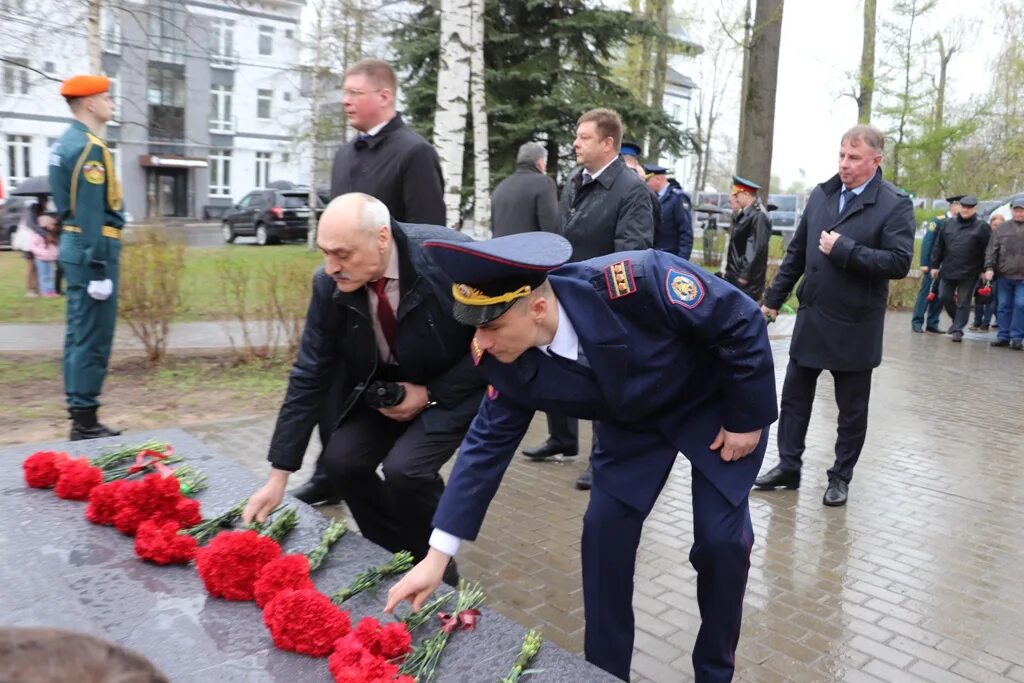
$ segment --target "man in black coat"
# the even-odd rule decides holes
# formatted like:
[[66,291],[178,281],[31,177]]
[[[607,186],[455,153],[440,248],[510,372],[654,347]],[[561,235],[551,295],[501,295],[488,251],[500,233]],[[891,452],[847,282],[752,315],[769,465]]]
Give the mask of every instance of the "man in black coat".
[[393,69],[386,61],[367,59],[358,62],[346,71],[343,88],[343,105],[349,124],[359,132],[356,138],[338,149],[333,163],[331,177],[331,198],[350,192],[363,192],[376,198],[385,204],[394,220],[401,222],[446,225],[442,174],[437,152],[426,140],[406,126],[395,108],[397,81]]
[[553,179],[546,175],[547,150],[537,142],[527,142],[520,146],[517,156],[517,167],[514,173],[500,182],[495,188],[491,198],[492,233],[493,237],[532,231],[556,232],[559,226],[557,188]]
[[672,186],[667,176],[668,169],[659,165],[646,164],[644,168],[647,185],[656,196],[660,210],[661,220],[655,231],[654,248],[674,254],[689,260],[692,252],[693,238],[691,200],[682,190]]
[[835,464],[828,472],[829,483],[822,502],[829,506],[846,505],[849,483],[865,440],[872,369],[881,363],[883,328],[890,280],[906,277],[913,256],[915,221],[911,199],[882,178],[880,167],[885,136],[872,125],[856,125],[842,137],[838,175],[814,188],[777,276],[765,295],[762,311],[772,321],[802,275],[803,281],[797,292],[799,307],[790,348],[790,358],[782,392],[778,438],[780,463],[755,481],[757,489],[799,488],[801,463],[817,380],[822,370],[830,370],[835,382],[835,396],[839,411]]
[[[392,221],[384,204],[366,194],[352,193],[333,199],[321,218],[317,241],[326,263],[314,276],[312,297],[300,347],[267,456],[273,468],[268,482],[250,497],[243,519],[262,519],[280,504],[289,474],[299,469],[313,427],[319,423],[323,448],[321,459],[331,490],[344,498],[364,537],[393,551],[408,550],[420,558],[427,552],[432,516],[445,485],[438,472],[459,445],[482,399],[484,384],[469,355],[473,330],[454,321],[452,281],[426,257],[420,245],[428,239],[470,240],[455,231],[436,226],[403,224]],[[390,402],[381,394],[399,392]],[[383,480],[375,472],[382,464]]]
[[733,186],[731,196],[739,209],[733,216],[727,255],[725,277],[727,281],[743,291],[755,301],[760,302],[765,287],[769,245],[772,231],[771,220],[758,198],[757,192],[761,189],[759,185],[738,176],[733,176]]
[[[620,155],[623,127],[621,119],[615,111],[608,109],[594,109],[583,114],[578,121],[574,148],[579,166],[568,178],[560,200],[561,227],[559,232],[568,239],[573,249],[571,261],[576,262],[616,252],[649,249],[653,244],[655,227],[653,195],[639,176],[628,169]],[[528,457],[539,461],[560,454],[575,456],[578,452],[578,427],[575,419],[548,413],[549,437],[542,445],[522,451]],[[577,488],[589,489],[591,482],[590,467],[577,481]]]
[[964,328],[969,318],[971,302],[975,287],[984,267],[985,255],[991,233],[989,225],[976,216],[978,199],[971,194],[960,198],[960,210],[958,215],[947,220],[942,230],[935,239],[930,261],[931,277],[939,279],[939,298],[953,321],[950,331],[953,342],[961,342]]

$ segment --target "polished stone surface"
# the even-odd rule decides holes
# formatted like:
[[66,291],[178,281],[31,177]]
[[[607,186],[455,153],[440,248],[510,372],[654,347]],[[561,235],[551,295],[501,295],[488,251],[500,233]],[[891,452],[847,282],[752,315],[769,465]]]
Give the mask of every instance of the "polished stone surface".
[[[208,597],[192,566],[159,567],[139,561],[133,553],[132,540],[109,527],[94,526],[84,519],[85,503],[61,500],[49,491],[26,488],[19,464],[43,444],[0,449],[0,616],[2,626],[47,626],[79,630],[112,640],[144,654],[176,682],[196,681],[331,681],[325,660],[275,650],[256,606],[250,602],[231,602]],[[198,496],[206,517],[216,515],[253,491],[258,483],[250,472],[181,430],[161,430],[108,440],[44,445],[48,449],[67,450],[76,455],[93,455],[110,443],[137,443],[151,437],[173,443],[178,454],[207,474],[209,487]],[[475,632],[454,634],[442,659],[438,681],[495,681],[512,665],[526,629],[487,608]],[[336,545],[324,566],[313,577],[321,590],[330,593],[345,585],[359,570],[385,562],[391,554],[350,532]],[[544,644],[535,666],[545,672],[535,680],[568,681],[615,680],[551,643]],[[304,552],[313,547],[328,522],[320,513],[292,499],[287,502],[299,506],[300,525],[283,541],[286,552]],[[354,623],[364,614],[380,618],[387,583],[374,594],[357,595],[347,603]],[[427,625],[416,636],[424,636],[433,628]]]

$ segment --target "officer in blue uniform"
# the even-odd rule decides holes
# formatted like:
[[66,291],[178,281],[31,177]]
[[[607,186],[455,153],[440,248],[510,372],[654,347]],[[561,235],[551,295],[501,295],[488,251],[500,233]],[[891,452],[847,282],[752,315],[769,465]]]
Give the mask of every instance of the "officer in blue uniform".
[[690,560],[697,571],[698,604],[703,621],[692,653],[696,677],[701,683],[730,681],[733,674],[753,534],[747,494],[762,461],[770,424],[777,418],[774,367],[764,319],[755,303],[740,291],[678,257],[656,250],[624,252],[566,265],[572,249],[565,239],[550,233],[524,233],[476,243],[437,241],[424,243],[436,263],[454,280],[455,318],[477,328],[471,353],[491,385],[464,441],[436,515],[429,555],[390,591],[387,610],[408,598],[417,609],[439,585],[449,557],[455,554],[461,539],[474,539],[504,473],[536,410],[555,411],[595,422],[599,446],[593,456],[593,487],[583,526],[582,553],[586,660],[625,680],[629,677],[634,635],[632,601],[636,553],[643,525],[680,451],[691,461],[694,531]]
[[121,187],[117,179],[111,153],[98,133],[114,116],[114,104],[109,94],[110,82],[105,76],[86,75],[69,78],[62,85],[61,94],[66,98],[75,120],[50,151],[49,170],[51,191],[63,228],[59,245],[59,259],[66,281],[67,321],[63,362],[63,373],[68,407],[72,423],[70,440],[78,440],[114,436],[121,433],[100,423],[97,418],[99,398],[108,367],[116,320],[120,239],[123,223]]
[[690,197],[682,190],[673,186],[667,176],[668,169],[659,165],[645,164],[646,180],[648,186],[657,196],[661,211],[661,222],[654,239],[654,248],[677,255],[689,260],[692,252],[693,238],[691,203]]
[[[912,331],[919,333],[926,331],[940,334],[945,333],[939,328],[942,303],[936,295],[932,301],[928,301],[928,296],[933,290],[934,281],[930,273],[931,265],[931,255],[935,240],[949,218],[941,217],[928,222],[921,244],[919,262],[921,273],[919,292],[915,301],[912,318]],[[946,198],[949,205],[949,217],[959,216],[960,202],[964,195],[956,195]]]

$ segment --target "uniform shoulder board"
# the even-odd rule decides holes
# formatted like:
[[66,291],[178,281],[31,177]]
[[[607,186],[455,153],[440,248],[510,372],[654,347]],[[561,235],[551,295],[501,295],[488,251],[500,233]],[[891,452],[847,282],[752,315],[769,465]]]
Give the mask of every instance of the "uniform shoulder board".
[[631,259],[627,259],[611,264],[605,268],[604,272],[609,298],[613,300],[635,293],[637,290]]

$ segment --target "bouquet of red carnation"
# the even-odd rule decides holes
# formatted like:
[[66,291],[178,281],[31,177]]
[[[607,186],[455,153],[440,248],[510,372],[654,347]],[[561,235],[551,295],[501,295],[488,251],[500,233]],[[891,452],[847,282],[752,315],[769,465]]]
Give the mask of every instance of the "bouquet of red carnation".
[[[153,521],[159,524],[173,521],[183,528],[188,528],[199,524],[202,520],[199,503],[182,495],[181,490],[182,483],[176,475],[176,470],[170,477],[155,473],[147,475],[141,480],[128,482],[116,490],[116,503],[117,509],[114,515],[114,524],[120,532],[134,536],[139,525],[144,521]],[[183,477],[189,477],[191,482],[202,481],[206,478],[190,468],[180,468]],[[201,489],[201,483],[190,484],[191,490]]]
[[205,547],[196,550],[196,568],[210,595],[230,600],[252,600],[254,585],[260,571],[267,563],[280,556],[281,550],[278,541],[297,525],[297,514],[295,508],[288,508],[261,534],[253,530],[221,532]]
[[91,491],[103,482],[103,471],[91,463],[89,458],[77,458],[69,459],[58,465],[59,475],[54,488],[56,496],[64,499],[86,501]]
[[329,668],[336,683],[392,683],[396,681],[403,683],[415,683],[415,679],[407,675],[399,675],[397,666],[383,657],[373,654],[353,633],[337,641],[335,648],[328,661]]
[[413,556],[407,551],[399,551],[385,564],[378,567],[372,567],[358,574],[349,585],[333,594],[330,599],[339,605],[355,595],[374,588],[385,578],[406,572],[414,565]]
[[148,520],[139,524],[136,532],[134,548],[139,558],[161,565],[172,564],[186,564],[194,559],[196,549],[199,543],[207,538],[212,533],[209,529],[218,529],[234,521],[241,513],[246,502],[244,500],[220,516],[211,520],[204,521],[187,529],[182,529],[178,522],[172,521],[161,523]]
[[134,548],[138,557],[159,565],[178,564],[186,564],[194,558],[197,546],[195,538],[182,532],[178,522],[170,521],[163,524],[148,520],[139,524],[135,537]]
[[377,620],[371,617],[364,617],[353,630],[349,637],[355,638],[372,654],[390,661],[402,657],[410,652],[412,638],[405,624],[400,622],[393,622],[383,625]]
[[51,488],[57,483],[60,473],[60,466],[70,458],[66,452],[44,451],[37,451],[29,456],[22,464],[27,485],[34,488]]
[[277,648],[318,657],[324,657],[331,653],[337,641],[351,631],[350,614],[337,606],[327,597],[313,589],[287,590],[277,594],[266,606],[263,611],[264,621]]
[[474,629],[480,614],[477,608],[485,599],[479,584],[459,583],[455,614],[442,613],[438,615],[442,624],[438,633],[417,645],[401,664],[400,671],[411,676],[421,683],[426,683],[433,679],[442,653],[451,635],[457,631],[470,631]]
[[94,524],[112,526],[122,503],[122,488],[136,483],[123,480],[115,480],[96,487],[90,492],[85,513],[86,518]]
[[308,554],[289,554],[276,558],[263,567],[254,585],[254,599],[261,609],[275,596],[283,590],[316,589],[309,575],[321,566],[330,549],[347,532],[347,526],[344,520],[333,520],[324,532],[318,545]]

